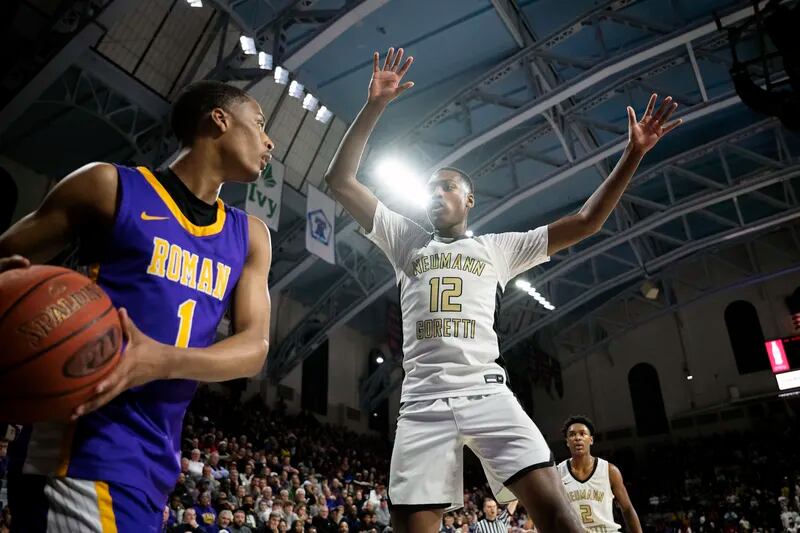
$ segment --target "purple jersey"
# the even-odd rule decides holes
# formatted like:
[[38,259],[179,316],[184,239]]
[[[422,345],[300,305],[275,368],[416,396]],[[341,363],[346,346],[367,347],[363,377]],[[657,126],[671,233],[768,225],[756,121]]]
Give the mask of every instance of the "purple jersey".
[[[97,282],[107,293],[116,307],[125,307],[133,321],[141,331],[161,343],[186,347],[206,347],[214,342],[217,327],[227,308],[246,259],[248,247],[248,222],[246,212],[224,205],[219,199],[216,222],[208,226],[196,226],[187,219],[157,179],[146,168],[117,167],[119,176],[118,207],[110,241],[103,247],[103,259],[97,272]],[[16,469],[29,474],[45,474],[111,482],[135,487],[145,492],[155,506],[163,506],[180,472],[180,437],[185,411],[196,389],[196,382],[191,380],[161,380],[126,391],[104,407],[79,419],[76,424],[37,424],[26,430],[14,444]]]

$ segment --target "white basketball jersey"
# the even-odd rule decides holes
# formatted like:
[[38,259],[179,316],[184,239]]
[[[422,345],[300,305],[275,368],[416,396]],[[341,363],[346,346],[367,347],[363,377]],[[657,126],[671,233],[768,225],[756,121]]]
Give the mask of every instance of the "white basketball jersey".
[[576,479],[571,472],[568,460],[560,463],[558,467],[568,498],[581,520],[584,528],[588,531],[598,533],[620,532],[620,525],[614,522],[613,511],[613,494],[611,487],[609,473],[609,464],[605,459],[596,458],[595,469],[588,479],[582,482]]
[[446,242],[437,241],[420,226],[379,203],[375,213],[372,231],[367,235],[386,255],[394,268],[399,286],[403,326],[403,342],[405,378],[402,387],[401,402],[501,392],[507,390],[505,370],[495,362],[499,357],[498,339],[495,330],[495,321],[502,292],[510,279],[540,263],[547,261],[547,227],[541,227],[528,232],[492,234]]

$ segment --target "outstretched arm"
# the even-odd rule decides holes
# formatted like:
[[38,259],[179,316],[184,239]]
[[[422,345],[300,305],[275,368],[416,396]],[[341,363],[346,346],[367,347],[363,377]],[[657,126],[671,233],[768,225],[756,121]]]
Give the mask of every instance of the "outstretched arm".
[[379,67],[379,55],[376,51],[373,56],[373,74],[370,82],[368,100],[344,136],[336,153],[325,175],[325,179],[331,190],[334,197],[367,232],[371,231],[378,200],[370,190],[356,179],[358,168],[367,142],[377,122],[387,105],[395,98],[413,86],[413,82],[399,83],[414,61],[411,56],[401,65],[404,52],[401,47],[395,54],[394,48],[390,48],[382,68]]
[[622,478],[621,472],[615,465],[609,464],[609,475],[612,492],[621,510],[628,530],[634,533],[642,533],[642,528],[637,514],[631,502]]
[[669,96],[664,99],[657,112],[653,114],[656,102],[657,94],[652,94],[644,115],[637,123],[635,112],[631,107],[627,108],[629,123],[629,140],[621,158],[609,176],[591,196],[577,214],[566,216],[548,226],[548,255],[552,255],[586,238],[599,231],[617,204],[645,154],[666,134],[681,123],[681,119],[666,123],[677,107]]

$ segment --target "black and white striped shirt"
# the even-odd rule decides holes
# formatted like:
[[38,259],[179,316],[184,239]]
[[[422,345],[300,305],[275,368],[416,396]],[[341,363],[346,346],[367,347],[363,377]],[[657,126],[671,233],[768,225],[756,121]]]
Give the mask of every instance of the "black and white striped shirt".
[[476,528],[475,533],[507,533],[510,516],[505,508],[498,516],[496,520],[490,521],[485,518],[479,521]]

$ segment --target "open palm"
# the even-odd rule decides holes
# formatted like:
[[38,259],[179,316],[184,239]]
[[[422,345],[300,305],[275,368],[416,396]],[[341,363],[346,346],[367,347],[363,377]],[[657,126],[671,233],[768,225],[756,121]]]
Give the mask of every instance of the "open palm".
[[629,141],[633,147],[643,152],[647,152],[667,133],[682,123],[681,119],[666,123],[679,104],[672,101],[672,97],[668,96],[664,99],[657,112],[653,114],[657,98],[657,94],[652,94],[642,119],[637,121],[634,110],[629,105],[627,109],[629,121]]
[[383,67],[379,68],[379,53],[375,52],[373,56],[373,74],[370,82],[368,99],[375,102],[388,103],[413,86],[413,82],[400,83],[413,62],[413,57],[408,57],[405,62],[401,64],[403,58],[404,52],[403,48],[399,48],[396,52],[393,48],[389,48]]

